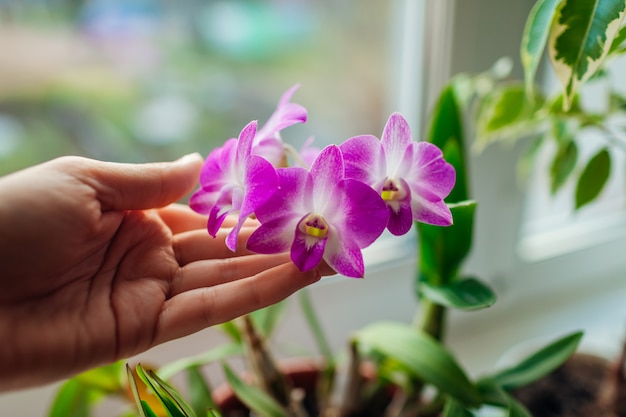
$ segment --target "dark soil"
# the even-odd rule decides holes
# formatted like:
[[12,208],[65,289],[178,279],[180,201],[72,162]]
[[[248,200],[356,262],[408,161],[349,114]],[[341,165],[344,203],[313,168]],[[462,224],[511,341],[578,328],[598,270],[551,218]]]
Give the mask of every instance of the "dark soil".
[[514,396],[524,404],[534,417],[622,417],[623,415],[607,410],[606,404],[607,392],[607,380],[610,376],[609,362],[599,357],[583,354],[576,354],[557,370],[534,383],[515,391]]

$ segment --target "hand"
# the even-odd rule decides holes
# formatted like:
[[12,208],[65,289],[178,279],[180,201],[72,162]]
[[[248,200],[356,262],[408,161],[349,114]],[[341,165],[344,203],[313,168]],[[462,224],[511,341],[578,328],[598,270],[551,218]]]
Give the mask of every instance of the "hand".
[[[155,345],[184,336],[276,302],[320,278],[319,269],[300,274],[287,255],[253,255],[241,250],[234,254],[224,246],[225,231],[215,239],[206,232],[206,218],[183,206],[171,205],[195,187],[202,162],[200,155],[190,155],[175,162],[137,165],[101,162],[77,157],[64,157],[0,178],[0,337],[3,341],[0,351],[0,390],[20,388],[54,381],[93,367],[137,354]],[[246,226],[240,237],[245,240],[255,226]]]

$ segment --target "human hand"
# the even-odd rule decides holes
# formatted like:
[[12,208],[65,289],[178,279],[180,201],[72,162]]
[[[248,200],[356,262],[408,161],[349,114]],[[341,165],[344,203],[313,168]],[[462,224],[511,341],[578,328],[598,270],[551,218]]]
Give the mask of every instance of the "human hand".
[[[181,337],[279,301],[332,271],[323,267],[301,274],[291,262],[288,254],[256,255],[241,250],[234,254],[223,245],[227,230],[212,238],[206,233],[206,218],[182,206],[169,204],[181,198],[195,186],[202,162],[200,155],[190,155],[172,163],[134,165],[102,162],[76,157],[64,157],[0,178],[0,330],[4,342],[0,354],[0,391],[51,382],[99,365],[134,355],[158,344]],[[247,225],[240,234],[244,241],[254,231],[254,225]]]

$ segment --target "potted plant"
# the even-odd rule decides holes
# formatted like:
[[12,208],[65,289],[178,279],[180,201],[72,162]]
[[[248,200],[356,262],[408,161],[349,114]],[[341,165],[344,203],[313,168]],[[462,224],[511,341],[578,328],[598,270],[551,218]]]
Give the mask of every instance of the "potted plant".
[[[521,48],[527,76],[526,85],[501,83],[488,72],[475,78],[458,77],[442,90],[424,142],[413,142],[408,124],[400,114],[391,115],[380,140],[366,134],[326,148],[313,160],[311,147],[298,153],[279,139],[278,131],[305,118],[304,108],[291,102],[292,89],[283,96],[277,110],[262,130],[253,123],[208,156],[201,190],[191,199],[192,206],[208,215],[209,233],[215,234],[226,214],[239,215],[239,221],[226,242],[234,250],[239,231],[246,218],[254,215],[261,225],[248,239],[248,248],[257,252],[290,251],[294,263],[303,270],[323,261],[345,276],[364,275],[360,249],[374,242],[386,227],[391,234],[404,235],[416,221],[418,232],[419,265],[414,279],[418,311],[412,323],[376,322],[347,337],[349,360],[341,366],[327,344],[306,291],[300,294],[303,310],[322,355],[315,373],[315,391],[306,393],[273,356],[266,345],[281,309],[277,305],[221,326],[232,341],[197,358],[186,358],[155,370],[138,365],[127,374],[139,416],[165,415],[180,416],[223,414],[201,366],[236,354],[247,358],[252,383],[248,383],[224,362],[224,373],[232,391],[251,412],[271,416],[313,415],[472,416],[488,405],[510,416],[527,416],[531,414],[515,396],[516,390],[557,370],[576,349],[583,334],[571,333],[532,353],[513,366],[471,379],[443,342],[446,314],[449,308],[472,310],[489,307],[496,301],[493,291],[478,279],[464,276],[463,263],[471,249],[475,206],[468,190],[464,120],[469,95],[478,112],[476,130],[483,143],[509,132],[516,136],[546,124],[569,129],[570,119],[582,120],[587,127],[592,119],[576,105],[579,86],[593,76],[611,54],[621,54],[626,32],[619,30],[625,6],[623,1],[592,2],[539,0],[530,14]],[[121,363],[106,369],[96,370],[68,382],[61,390],[53,412],[77,403],[86,411],[91,400],[109,392],[124,392],[125,383],[119,378]],[[554,100],[544,100],[532,86],[537,64],[547,44],[555,61],[578,51],[579,60],[564,60],[559,68],[568,68],[564,92]],[[606,169],[606,156],[596,156],[589,162],[578,180],[577,205],[582,206],[594,199],[604,176],[585,172]],[[569,141],[551,170],[556,190],[571,173],[572,146]],[[188,392],[182,395],[167,380],[177,372],[185,372],[190,382]],[[579,34],[584,23],[597,30],[571,42],[556,42],[564,34]],[[144,386],[160,401],[160,412],[148,399]],[[490,83],[487,93],[472,86]],[[331,394],[336,387],[342,394],[336,398]],[[583,68],[580,63],[593,61],[594,65]],[[325,198],[335,205],[327,210]],[[259,189],[274,191],[254,194]],[[338,375],[345,381],[336,385]]]

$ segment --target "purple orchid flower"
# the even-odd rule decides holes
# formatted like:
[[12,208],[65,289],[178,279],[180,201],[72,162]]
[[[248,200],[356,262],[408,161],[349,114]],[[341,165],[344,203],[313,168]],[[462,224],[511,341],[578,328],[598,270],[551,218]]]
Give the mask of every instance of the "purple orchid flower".
[[284,154],[283,143],[280,135],[280,131],[288,127],[297,123],[304,123],[307,119],[307,112],[305,108],[298,104],[290,102],[292,96],[299,87],[298,83],[284,93],[280,99],[276,109],[262,128],[257,131],[254,139],[252,153],[260,155],[269,161],[275,166],[280,166],[283,160]]
[[230,139],[221,147],[214,150],[207,158],[200,174],[201,189],[195,192],[192,196],[189,204],[192,209],[202,214],[209,214],[207,228],[210,235],[216,237],[217,232],[227,216],[239,212],[238,222],[226,238],[226,244],[232,251],[236,249],[237,237],[245,219],[255,212],[257,208],[268,200],[278,186],[278,178],[275,168],[266,160],[260,156],[251,154],[252,144],[256,133],[257,121],[252,121],[241,132],[238,139]]
[[340,145],[345,161],[346,177],[356,179],[370,185],[383,199],[387,204],[390,214],[387,228],[393,235],[403,235],[410,230],[413,220],[434,225],[447,226],[452,224],[453,219],[450,211],[443,199],[450,193],[455,183],[455,172],[453,167],[444,160],[440,149],[428,142],[414,142],[411,138],[410,128],[403,116],[393,112],[384,128],[380,142],[376,137],[369,135],[357,136],[349,139]]
[[364,277],[364,267],[361,249],[370,245],[384,230],[388,221],[388,210],[383,200],[371,187],[356,180],[344,178],[344,162],[340,149],[335,145],[330,145],[322,151],[313,163],[310,172],[300,167],[283,168],[277,169],[280,186],[272,198],[256,210],[256,215],[261,224],[248,239],[247,247],[252,251],[265,254],[291,251],[291,259],[301,271],[308,271],[315,267],[323,260],[337,272],[350,277]]

